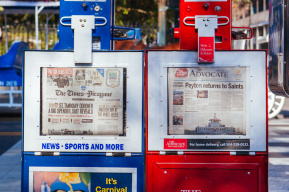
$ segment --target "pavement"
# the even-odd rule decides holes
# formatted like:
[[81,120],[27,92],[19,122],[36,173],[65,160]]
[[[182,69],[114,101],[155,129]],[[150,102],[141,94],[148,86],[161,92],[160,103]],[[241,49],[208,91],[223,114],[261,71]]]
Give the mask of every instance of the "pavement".
[[[279,115],[279,119],[275,119],[269,120],[269,184],[269,192],[289,192],[289,118],[286,116],[281,117],[281,119]],[[21,139],[13,146],[7,151],[0,156],[0,191],[11,192],[21,192]],[[289,110],[289,103],[288,108]]]
[[0,157],[0,190],[4,192],[21,192],[21,140],[16,143],[16,144],[3,154]]
[[289,119],[275,119],[269,120],[269,192],[289,192]]
[[22,135],[21,117],[4,117],[0,115],[0,156],[10,148],[21,139]]
[[1,107],[0,112],[0,171],[0,192],[4,191],[9,192],[21,192],[21,107],[7,108]]

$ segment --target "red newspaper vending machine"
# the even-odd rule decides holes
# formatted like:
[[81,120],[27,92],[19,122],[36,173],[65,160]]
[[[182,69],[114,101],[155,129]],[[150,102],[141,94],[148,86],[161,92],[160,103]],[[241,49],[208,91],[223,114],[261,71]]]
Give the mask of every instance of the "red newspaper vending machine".
[[[146,134],[147,138],[146,155],[146,188],[148,192],[157,192],[161,191],[172,192],[222,192],[226,191],[243,192],[261,192],[268,191],[268,136],[267,113],[267,73],[266,69],[267,55],[266,50],[231,50],[231,39],[237,33],[232,33],[230,1],[210,1],[180,0],[180,26],[179,30],[180,47],[183,51],[150,50],[146,52],[146,64],[145,68],[146,84]],[[239,32],[236,39],[246,37]]]

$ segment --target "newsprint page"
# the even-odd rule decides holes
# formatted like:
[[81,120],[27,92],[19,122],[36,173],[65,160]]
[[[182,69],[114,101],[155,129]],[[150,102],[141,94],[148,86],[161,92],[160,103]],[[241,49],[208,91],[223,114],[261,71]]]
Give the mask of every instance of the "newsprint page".
[[124,96],[124,79],[125,69],[121,68],[42,68],[42,97],[41,118],[42,122],[41,131],[41,135],[124,135],[123,116],[123,112],[124,108],[123,104]]
[[168,135],[246,135],[246,80],[246,67],[196,67],[192,68],[168,68],[168,92],[169,122]]

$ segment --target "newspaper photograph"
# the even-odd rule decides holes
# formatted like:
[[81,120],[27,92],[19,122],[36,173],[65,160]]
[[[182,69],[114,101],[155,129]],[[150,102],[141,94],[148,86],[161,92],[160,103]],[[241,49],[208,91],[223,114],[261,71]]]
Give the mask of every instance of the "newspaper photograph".
[[124,85],[126,79],[125,74],[125,68],[42,68],[41,107],[41,118],[42,122],[41,131],[41,135],[121,135],[125,135],[123,112],[124,106]]
[[169,120],[168,135],[246,135],[246,67],[195,67],[193,68],[168,68],[168,94]]

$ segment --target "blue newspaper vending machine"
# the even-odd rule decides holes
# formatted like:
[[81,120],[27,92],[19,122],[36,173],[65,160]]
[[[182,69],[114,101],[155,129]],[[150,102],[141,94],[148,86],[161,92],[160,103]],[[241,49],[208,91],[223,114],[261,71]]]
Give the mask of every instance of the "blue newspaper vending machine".
[[[80,191],[85,192],[119,191],[124,192],[130,192],[143,191],[144,185],[143,94],[143,51],[107,51],[113,47],[113,41],[117,37],[113,33],[114,1],[106,0],[92,0],[88,1],[62,0],[60,6],[60,51],[25,50],[23,59],[24,79],[23,96],[23,141],[22,164],[22,192],[51,192],[59,190],[70,192]],[[98,26],[102,16],[104,20],[103,26]],[[127,38],[124,33],[119,38]],[[97,45],[96,38],[100,39]],[[92,51],[99,48],[99,51]],[[105,10],[110,10],[110,14]],[[124,29],[119,29],[122,33]]]

